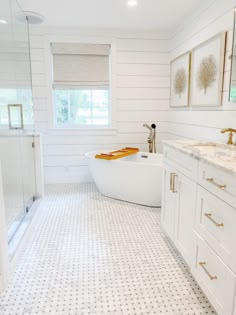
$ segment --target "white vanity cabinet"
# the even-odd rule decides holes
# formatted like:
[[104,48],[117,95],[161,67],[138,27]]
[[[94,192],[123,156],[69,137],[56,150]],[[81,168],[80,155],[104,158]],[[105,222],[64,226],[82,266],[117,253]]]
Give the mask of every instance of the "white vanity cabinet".
[[233,311],[234,304],[235,290],[235,275],[230,269],[210,246],[199,236],[197,241],[196,262],[196,267],[192,271],[192,272],[200,286],[219,315],[231,315]]
[[184,175],[179,172],[178,191],[178,200],[176,218],[176,226],[175,237],[174,241],[176,246],[188,264],[192,268],[195,262],[196,242],[196,238],[193,229],[195,216],[195,212],[196,196],[197,187],[196,183]]
[[195,156],[189,152],[182,151],[173,144],[164,145],[164,164],[162,210],[162,224],[167,233],[189,266],[191,272],[214,307],[219,315],[236,315],[236,200],[236,177],[226,170],[222,169],[210,164],[209,161],[205,162],[203,158]]
[[164,186],[162,200],[163,200],[162,207],[162,224],[167,233],[183,256],[187,263],[191,266],[193,266],[194,262],[196,247],[195,235],[193,230],[194,224],[196,199],[197,185],[195,181],[197,166],[194,160],[190,161],[186,156],[169,148],[166,148],[164,153],[165,159],[164,165],[163,188]]
[[163,181],[162,200],[165,202],[162,202],[162,213],[161,211],[162,224],[171,240],[174,241],[174,233],[176,218],[177,213],[176,212],[177,199],[178,195],[177,194],[174,190],[173,185],[177,185],[177,173],[175,169],[166,163],[165,166],[163,174]]

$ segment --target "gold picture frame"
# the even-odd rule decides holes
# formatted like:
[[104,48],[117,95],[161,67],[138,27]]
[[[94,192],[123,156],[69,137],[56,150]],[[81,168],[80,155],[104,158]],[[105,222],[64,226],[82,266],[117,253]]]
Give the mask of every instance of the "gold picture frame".
[[191,64],[190,87],[191,85],[190,94],[190,106],[195,107],[203,107],[220,106],[222,103],[223,81],[225,51],[226,32],[221,32],[204,42],[197,46],[192,49],[191,54]]
[[191,56],[191,52],[189,51],[185,53],[172,60],[170,64],[170,107],[188,107],[189,105],[190,80],[190,74]]

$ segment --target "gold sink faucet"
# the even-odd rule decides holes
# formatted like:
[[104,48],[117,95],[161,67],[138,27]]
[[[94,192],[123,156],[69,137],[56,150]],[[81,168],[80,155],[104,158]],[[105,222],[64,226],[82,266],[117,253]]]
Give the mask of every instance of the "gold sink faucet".
[[227,144],[231,145],[235,144],[233,141],[233,134],[236,133],[236,129],[228,128],[224,129],[223,130],[222,128],[221,133],[228,133],[229,135]]

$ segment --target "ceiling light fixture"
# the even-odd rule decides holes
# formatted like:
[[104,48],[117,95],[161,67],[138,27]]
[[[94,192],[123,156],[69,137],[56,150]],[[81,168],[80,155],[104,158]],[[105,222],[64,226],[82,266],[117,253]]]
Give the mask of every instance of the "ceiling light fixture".
[[138,1],[136,0],[128,0],[127,2],[127,6],[130,7],[136,7],[138,5]]
[[7,24],[7,21],[4,19],[0,19],[0,24]]

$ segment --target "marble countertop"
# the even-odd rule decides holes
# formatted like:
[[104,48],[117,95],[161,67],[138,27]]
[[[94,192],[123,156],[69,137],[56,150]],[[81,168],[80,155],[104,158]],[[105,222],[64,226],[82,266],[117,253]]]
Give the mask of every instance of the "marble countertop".
[[223,143],[217,142],[204,141],[184,140],[180,140],[174,141],[164,140],[163,144],[188,155],[198,160],[205,162],[227,172],[228,173],[236,176],[236,145],[228,145]]

